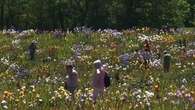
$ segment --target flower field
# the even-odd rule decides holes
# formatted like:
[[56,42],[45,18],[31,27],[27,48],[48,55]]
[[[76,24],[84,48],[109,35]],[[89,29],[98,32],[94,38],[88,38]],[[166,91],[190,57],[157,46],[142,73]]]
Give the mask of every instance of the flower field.
[[[20,32],[12,30],[5,30],[0,32],[0,104],[1,102],[0,109],[17,110],[195,110],[195,36],[192,32],[167,34],[162,32],[158,33],[147,28],[130,30],[119,31],[110,29],[94,31],[89,29],[77,28],[73,31],[61,32],[45,32],[39,33],[33,30],[28,30]],[[93,105],[92,96],[93,91],[92,84],[91,86],[94,73],[94,69],[93,62],[98,59],[101,59],[103,63],[108,65],[108,72],[111,78],[111,85],[105,89],[103,96],[98,98],[97,103]],[[69,58],[75,59],[76,67],[79,77],[79,85],[73,98],[65,86],[65,82],[67,75],[64,63]],[[135,57],[137,53],[141,52],[143,47],[143,43],[146,39],[150,41],[152,54],[150,62],[147,68],[145,68],[141,57]],[[163,71],[162,60],[163,53],[165,50],[170,52],[171,56],[172,56],[170,72],[166,73]],[[29,60],[28,53],[28,47],[33,40],[36,40],[37,44],[37,49],[35,59],[34,61]],[[186,50],[184,54],[181,53],[184,48]],[[122,56],[124,60],[120,60]],[[123,63],[127,60],[127,64]]]

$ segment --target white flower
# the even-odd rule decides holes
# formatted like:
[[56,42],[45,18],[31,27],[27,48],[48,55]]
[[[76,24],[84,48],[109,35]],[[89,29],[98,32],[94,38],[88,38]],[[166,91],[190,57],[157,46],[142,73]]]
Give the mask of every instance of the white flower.
[[169,91],[168,96],[174,96],[174,93],[170,92]]
[[138,95],[136,97],[138,100],[142,98],[140,97],[142,96]]
[[146,103],[147,106],[151,106],[151,104],[148,100]]
[[9,65],[9,60],[4,57],[1,58],[1,63],[3,63],[5,65]]
[[2,100],[1,103],[3,109],[8,109],[7,102],[6,100]]
[[124,83],[121,85],[126,86],[127,86],[127,83]]
[[182,82],[183,84],[187,84],[187,80],[184,78],[183,77]]
[[1,103],[3,105],[7,104],[7,101],[6,100],[2,100]]
[[178,66],[181,66],[181,63],[177,63],[174,65]]
[[20,39],[15,39],[17,40],[13,40],[12,43],[13,47],[17,48],[21,47],[19,45],[21,41]]
[[127,69],[128,68],[123,68],[123,71],[126,71]]
[[163,97],[163,101],[166,101],[168,98],[167,97]]
[[160,68],[161,66],[161,60],[160,59],[156,59],[152,62],[150,62],[150,65],[155,68]]
[[43,102],[43,99],[40,99],[37,101],[42,102]]
[[27,103],[26,100],[21,101],[25,104]]
[[150,98],[154,96],[154,93],[153,92],[145,91],[146,97]]
[[5,105],[4,104],[3,109],[8,109],[8,107],[9,106]]
[[44,80],[48,83],[50,81],[50,77],[48,77]]
[[142,90],[140,89],[137,90],[132,93],[133,96],[140,94],[141,94]]

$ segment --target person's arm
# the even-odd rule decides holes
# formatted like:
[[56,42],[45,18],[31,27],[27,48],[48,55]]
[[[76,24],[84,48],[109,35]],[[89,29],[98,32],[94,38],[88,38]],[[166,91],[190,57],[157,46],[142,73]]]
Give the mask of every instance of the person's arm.
[[79,76],[77,71],[74,69],[72,71],[75,75],[77,80],[78,80],[79,83],[80,81]]

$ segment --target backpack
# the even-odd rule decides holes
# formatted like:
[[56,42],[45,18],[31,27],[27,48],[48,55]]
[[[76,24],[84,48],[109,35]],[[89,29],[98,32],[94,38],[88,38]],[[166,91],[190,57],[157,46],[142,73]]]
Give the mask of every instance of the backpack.
[[109,74],[105,72],[104,81],[104,85],[106,88],[110,86],[111,82],[111,79],[109,75],[107,75]]

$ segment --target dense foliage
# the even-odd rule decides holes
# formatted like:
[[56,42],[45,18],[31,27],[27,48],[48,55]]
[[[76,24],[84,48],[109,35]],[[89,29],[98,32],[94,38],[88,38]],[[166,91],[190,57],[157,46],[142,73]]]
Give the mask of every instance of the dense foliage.
[[173,27],[184,26],[193,26],[195,21],[195,5],[194,0],[133,0],[0,0],[0,28],[9,28],[13,26],[17,28],[24,29],[31,28],[48,29],[63,28],[61,29],[72,28],[78,26],[87,26],[95,28],[110,28],[108,27],[117,28],[128,28],[134,26],[140,26],[161,27],[167,25]]

